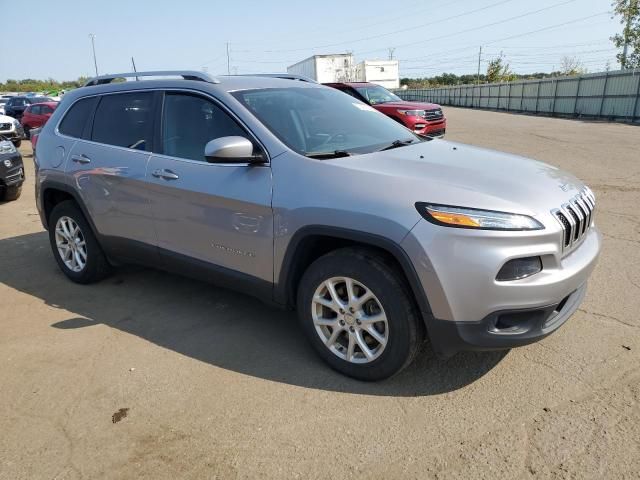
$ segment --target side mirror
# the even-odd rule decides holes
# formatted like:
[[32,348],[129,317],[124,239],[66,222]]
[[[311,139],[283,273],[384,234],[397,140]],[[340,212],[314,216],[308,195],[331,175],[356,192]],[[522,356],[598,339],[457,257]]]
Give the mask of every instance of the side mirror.
[[205,146],[204,154],[207,161],[211,163],[265,163],[265,159],[262,154],[254,155],[254,146],[252,142],[246,138],[238,136],[225,136],[209,141]]

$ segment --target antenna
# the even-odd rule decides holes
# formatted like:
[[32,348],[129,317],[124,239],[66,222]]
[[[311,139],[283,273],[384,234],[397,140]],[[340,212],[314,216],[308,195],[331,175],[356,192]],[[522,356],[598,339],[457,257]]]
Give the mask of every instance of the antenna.
[[[136,65],[135,64],[134,58],[132,55],[131,59],[133,70],[133,71],[137,73]],[[139,79],[137,75],[136,77],[136,81],[139,81]]]

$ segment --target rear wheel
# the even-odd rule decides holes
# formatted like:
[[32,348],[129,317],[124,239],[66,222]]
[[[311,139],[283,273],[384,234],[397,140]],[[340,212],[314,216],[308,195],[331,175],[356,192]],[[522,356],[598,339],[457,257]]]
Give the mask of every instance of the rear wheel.
[[64,201],[55,206],[49,218],[49,235],[51,247],[55,258],[59,266],[65,275],[74,282],[83,284],[95,282],[102,279],[110,273],[110,266],[87,221],[74,201]]
[[27,126],[25,125],[23,128],[25,136],[26,139],[30,140],[30,131],[31,129]]
[[310,266],[303,276],[298,289],[298,314],[302,327],[311,343],[319,354],[331,367],[344,374],[361,380],[374,381],[390,377],[409,365],[417,353],[423,338],[423,330],[420,326],[417,312],[400,275],[385,263],[384,258],[367,250],[342,249],[321,257]]

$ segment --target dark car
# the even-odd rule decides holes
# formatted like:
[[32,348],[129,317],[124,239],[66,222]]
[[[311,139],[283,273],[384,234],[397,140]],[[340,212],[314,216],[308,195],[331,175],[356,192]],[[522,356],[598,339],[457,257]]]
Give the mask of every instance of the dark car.
[[443,137],[446,130],[446,119],[440,106],[436,104],[421,102],[410,102],[406,101],[379,85],[366,82],[347,82],[343,83],[326,83],[325,85],[338,89],[368,104],[375,109],[404,125],[418,135],[429,137]]
[[11,141],[0,135],[0,201],[10,201],[18,199],[21,193],[22,187],[24,180],[24,170],[22,157]]
[[5,105],[5,114],[14,118],[20,120],[22,116],[24,111],[29,105],[39,103],[50,102],[54,101],[51,98],[42,96],[16,96],[9,99]]

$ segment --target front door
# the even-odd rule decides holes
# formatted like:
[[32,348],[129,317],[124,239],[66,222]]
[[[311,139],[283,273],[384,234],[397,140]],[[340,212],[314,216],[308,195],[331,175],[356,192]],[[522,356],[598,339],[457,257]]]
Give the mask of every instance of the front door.
[[271,169],[269,165],[253,166],[246,164],[224,164],[208,163],[203,155],[206,143],[216,138],[227,136],[241,136],[254,140],[225,109],[209,98],[184,92],[165,92],[162,111],[160,154],[152,154],[147,169],[147,175],[152,191],[152,209],[155,219],[159,246],[166,259],[185,260],[196,260],[228,273],[241,273],[269,283],[273,282],[273,224],[271,204],[272,192]]

